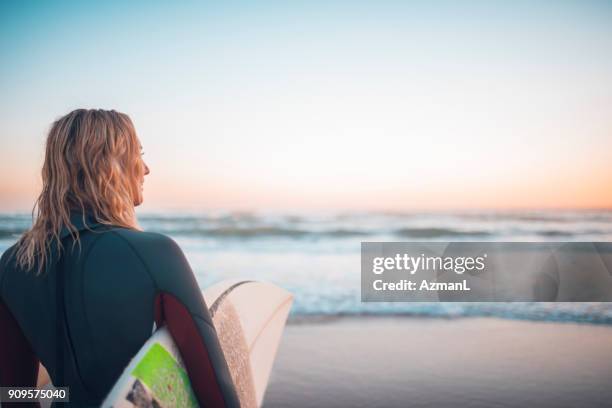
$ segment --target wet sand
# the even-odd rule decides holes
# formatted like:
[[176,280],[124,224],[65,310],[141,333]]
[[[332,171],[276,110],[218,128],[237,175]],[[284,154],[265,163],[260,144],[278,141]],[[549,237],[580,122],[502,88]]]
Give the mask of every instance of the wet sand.
[[265,407],[555,407],[612,407],[612,327],[583,324],[520,321],[488,318],[435,319],[403,317],[347,317],[335,319],[311,319],[290,322],[286,329],[274,368],[264,403]]

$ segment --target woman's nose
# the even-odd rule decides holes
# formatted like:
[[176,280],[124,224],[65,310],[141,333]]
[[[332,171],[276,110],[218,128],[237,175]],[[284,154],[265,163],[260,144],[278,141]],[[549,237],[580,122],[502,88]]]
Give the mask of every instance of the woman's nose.
[[148,175],[150,172],[150,170],[146,163],[144,163],[144,175]]

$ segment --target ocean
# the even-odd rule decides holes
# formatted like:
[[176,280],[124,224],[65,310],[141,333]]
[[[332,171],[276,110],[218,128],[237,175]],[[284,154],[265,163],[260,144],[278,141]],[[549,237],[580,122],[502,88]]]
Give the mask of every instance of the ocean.
[[[612,211],[549,211],[393,213],[269,213],[225,212],[138,214],[142,229],[168,234],[180,245],[189,261],[201,287],[206,287],[222,279],[233,278],[268,281],[285,288],[296,295],[290,319],[295,321],[308,316],[403,315],[448,318],[467,316],[490,316],[513,319],[580,322],[612,325],[612,303],[361,303],[360,298],[360,242],[365,241],[515,241],[530,242],[587,241],[612,242]],[[0,252],[4,252],[32,222],[29,214],[0,214]]]

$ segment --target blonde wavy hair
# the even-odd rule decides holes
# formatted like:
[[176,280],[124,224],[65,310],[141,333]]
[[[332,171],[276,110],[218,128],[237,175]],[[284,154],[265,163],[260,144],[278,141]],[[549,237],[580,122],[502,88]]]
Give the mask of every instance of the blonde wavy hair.
[[79,232],[70,219],[71,213],[76,212],[89,215],[98,223],[135,229],[139,229],[134,208],[136,199],[139,195],[137,180],[141,180],[144,175],[141,154],[141,147],[132,122],[127,115],[113,110],[93,110],[77,109],[54,122],[47,137],[45,157],[42,173],[42,190],[33,208],[33,226],[19,239],[16,256],[17,265],[24,270],[31,270],[36,266],[37,274],[41,274],[50,258],[53,242],[62,251],[60,236],[62,228],[67,228],[74,239],[74,244],[79,243]]

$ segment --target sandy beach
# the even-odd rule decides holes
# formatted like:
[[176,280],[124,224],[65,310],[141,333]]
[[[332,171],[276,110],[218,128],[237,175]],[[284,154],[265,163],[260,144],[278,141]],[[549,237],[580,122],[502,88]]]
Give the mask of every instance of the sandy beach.
[[338,318],[306,318],[290,321],[283,338],[264,403],[265,407],[554,407],[609,407],[612,403],[612,327],[603,325],[539,322],[485,318],[438,319],[403,317],[342,317]]

